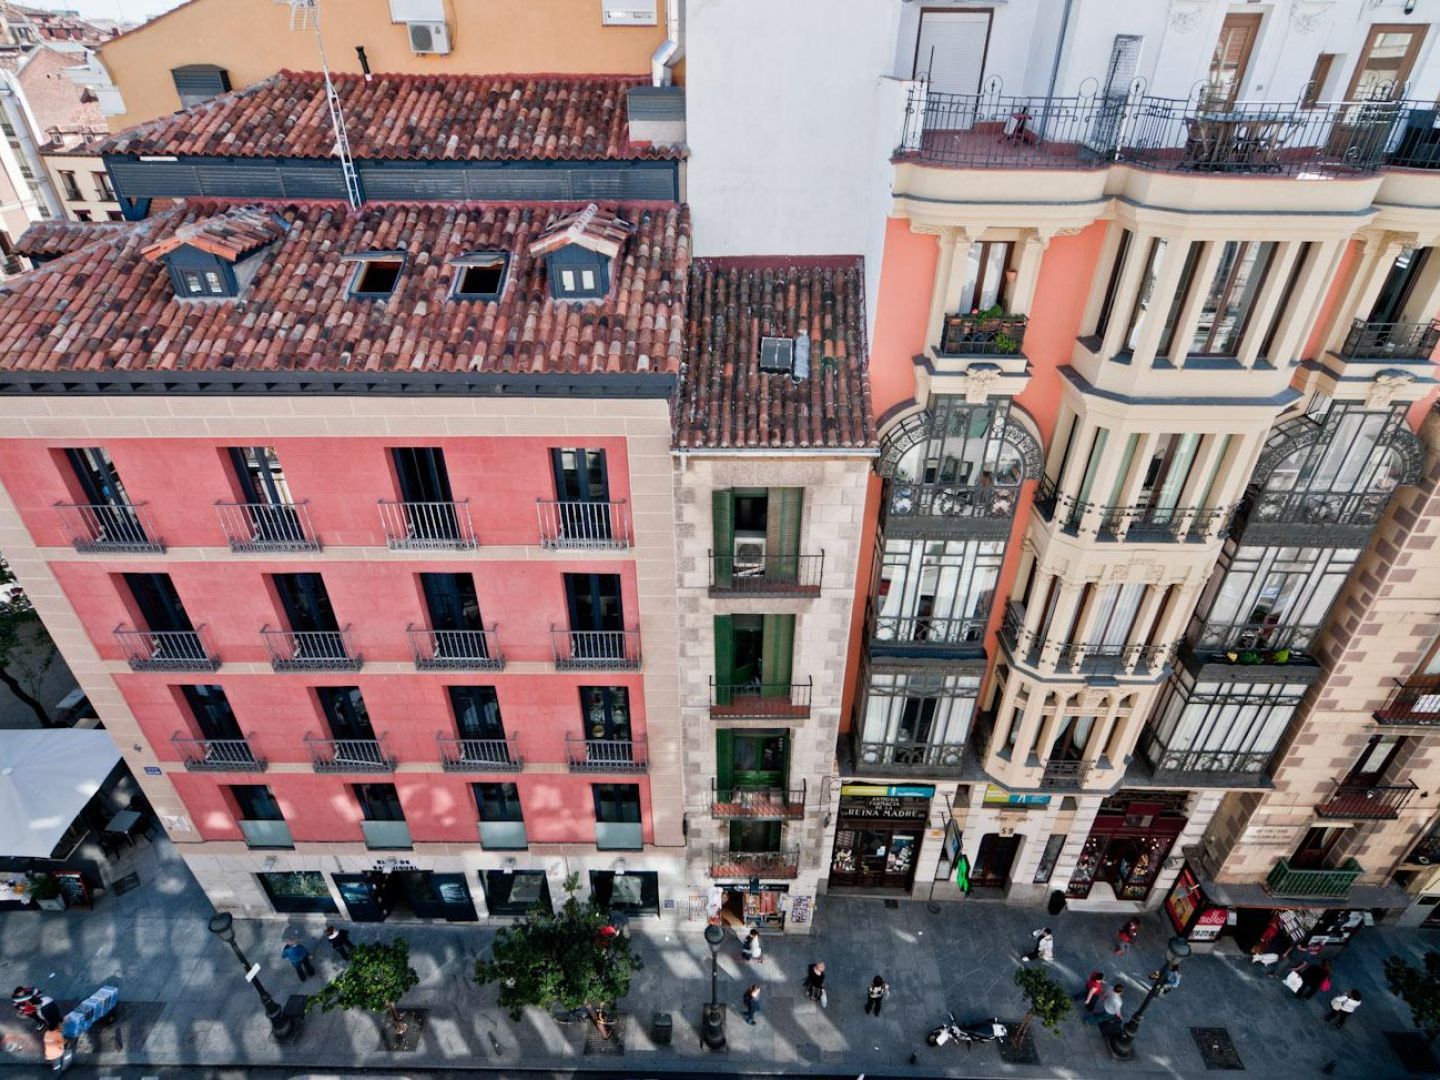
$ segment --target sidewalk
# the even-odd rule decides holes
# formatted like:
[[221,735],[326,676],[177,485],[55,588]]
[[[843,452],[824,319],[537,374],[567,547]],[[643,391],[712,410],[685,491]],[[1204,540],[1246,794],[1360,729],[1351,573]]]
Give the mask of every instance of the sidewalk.
[[[1364,928],[1337,962],[1337,990],[1360,988],[1365,1002],[1342,1033],[1322,1023],[1327,994],[1303,1003],[1240,956],[1198,956],[1186,962],[1182,987],[1151,1005],[1131,1063],[1112,1063],[1097,1028],[1068,1019],[1061,1039],[1035,1026],[1039,1065],[1005,1065],[995,1046],[928,1048],[923,1036],[951,1010],[963,1021],[992,1016],[1018,1021],[1023,1008],[1010,979],[1043,912],[984,902],[949,904],[933,915],[923,903],[831,898],[821,901],[811,938],[767,938],[766,961],[752,969],[737,962],[738,944],[728,941],[721,953],[720,995],[731,1006],[728,1052],[718,1058],[698,1046],[698,1018],[709,989],[709,956],[699,931],[671,934],[631,924],[644,965],[626,1001],[625,1057],[583,1054],[584,1025],[561,1025],[533,1010],[517,1023],[495,1008],[494,988],[477,988],[469,976],[494,931],[471,924],[351,925],[355,941],[406,936],[421,982],[403,1004],[431,1010],[419,1051],[381,1054],[377,1020],[366,1015],[310,1014],[301,1037],[283,1048],[268,1039],[268,1025],[231,952],[205,930],[210,905],[164,840],[134,858],[143,885],[123,895],[102,898],[93,912],[0,914],[0,960],[11,983],[38,983],[59,999],[79,999],[106,982],[121,987],[124,1050],[107,1034],[100,1055],[80,1054],[76,1065],[209,1065],[366,1066],[384,1071],[455,1068],[606,1069],[837,1072],[923,1076],[1198,1076],[1206,1070],[1190,1028],[1225,1028],[1250,1075],[1288,1077],[1338,1076],[1404,1076],[1404,1068],[1383,1033],[1412,1030],[1407,1008],[1384,989],[1381,962],[1393,952],[1417,959],[1435,939],[1420,932]],[[1167,928],[1159,915],[1148,916],[1129,958],[1112,956],[1116,917],[1066,913],[1048,921],[1056,933],[1055,976],[1077,990],[1092,967],[1127,982],[1128,1016],[1143,1000],[1146,975],[1162,961]],[[277,999],[318,987],[337,964],[320,937],[323,917],[290,916],[236,923],[237,939]],[[301,927],[315,954],[320,977],[302,985],[279,955],[285,927]],[[808,962],[826,960],[829,1009],[805,1000],[799,986]],[[879,1020],[862,1014],[864,986],[880,972],[894,987]],[[741,1021],[739,997],[751,979],[765,986],[763,1012],[754,1028]],[[657,1009],[674,1015],[674,1043],[658,1048],[650,1040],[650,1019]],[[3,1064],[35,1069],[39,1043],[30,1038],[34,1052],[3,1057]],[[11,1035],[21,1030],[7,1009],[0,1026]]]

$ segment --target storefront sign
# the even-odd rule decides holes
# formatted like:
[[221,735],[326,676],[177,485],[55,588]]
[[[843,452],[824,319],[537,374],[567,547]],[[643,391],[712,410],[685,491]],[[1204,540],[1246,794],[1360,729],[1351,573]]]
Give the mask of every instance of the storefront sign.
[[1288,846],[1295,840],[1296,830],[1294,826],[1277,826],[1251,825],[1242,835],[1240,843],[1258,846]]
[[1189,940],[1196,942],[1208,942],[1217,940],[1227,922],[1228,909],[1221,907],[1206,910],[1200,914],[1189,934]]
[[375,872],[384,873],[390,873],[398,871],[414,871],[419,868],[410,860],[397,858],[387,858],[374,861],[373,868]]
[[916,797],[933,798],[935,787],[923,785],[892,785],[846,784],[841,787],[841,797],[854,796]]
[[847,797],[842,795],[839,811],[842,816],[850,818],[880,819],[895,820],[925,819],[929,813],[930,797],[899,797],[887,796]]
[[1051,800],[1051,796],[1045,795],[1021,794],[1013,794],[996,785],[987,785],[982,800],[983,806],[1040,807],[1048,806]]

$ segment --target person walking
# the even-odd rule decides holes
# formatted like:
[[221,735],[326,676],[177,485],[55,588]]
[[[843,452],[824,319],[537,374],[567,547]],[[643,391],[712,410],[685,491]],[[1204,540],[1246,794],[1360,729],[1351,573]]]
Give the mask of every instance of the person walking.
[[[1180,964],[1172,960],[1163,971],[1163,976],[1158,993],[1162,995],[1167,994],[1178,988],[1181,981]],[[1162,977],[1162,972],[1158,971],[1151,974],[1152,980]]]
[[1022,956],[1022,961],[1028,962],[1034,960],[1038,960],[1048,963],[1053,962],[1054,954],[1053,935],[1049,927],[1042,927],[1032,932],[1032,936],[1035,940],[1035,946],[1029,953]]
[[1330,1009],[1324,1018],[1327,1023],[1331,1023],[1338,1029],[1343,1028],[1350,1015],[1358,1009],[1361,1003],[1361,992],[1357,989],[1352,989],[1345,993],[1330,1000]]
[[292,940],[287,943],[282,951],[282,957],[292,965],[299,979],[304,981],[314,974],[314,967],[308,949],[298,941]]
[[1300,971],[1301,987],[1295,992],[1298,998],[1308,1000],[1320,992],[1328,992],[1332,987],[1332,962],[1328,958],[1323,960],[1317,965],[1303,965]]
[[889,995],[890,989],[889,985],[882,976],[877,974],[873,979],[871,984],[867,990],[867,998],[864,1010],[867,1015],[879,1016],[884,999]]
[[755,1017],[759,1010],[759,1001],[762,989],[760,985],[751,983],[742,996],[745,1013],[746,1024],[755,1025]]
[[1099,1024],[1103,1028],[1108,1024],[1118,1027],[1123,1021],[1123,1003],[1124,983],[1116,982],[1103,995],[1101,1001],[1101,1011],[1097,1013],[1093,1012],[1085,1018],[1086,1022]]
[[1131,918],[1123,925],[1117,933],[1117,945],[1114,951],[1115,956],[1125,956],[1137,938],[1140,926],[1138,919]]
[[347,930],[328,924],[325,929],[325,937],[340,959],[345,962],[350,959],[353,949]]
[[751,929],[747,937],[742,940],[740,959],[753,963],[759,963],[763,962],[762,948],[758,929]]
[[825,966],[824,962],[815,962],[810,964],[802,984],[809,999],[820,1001],[825,995],[824,981]]
[[1083,992],[1080,996],[1083,1001],[1084,1008],[1087,1013],[1093,1013],[1095,1006],[1100,1000],[1105,990],[1105,986],[1103,973],[1099,971],[1092,971],[1085,985]]

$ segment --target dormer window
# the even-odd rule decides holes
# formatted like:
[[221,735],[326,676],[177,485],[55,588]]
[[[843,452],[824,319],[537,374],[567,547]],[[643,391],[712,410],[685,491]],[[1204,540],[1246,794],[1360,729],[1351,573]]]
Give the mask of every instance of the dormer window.
[[552,295],[558,299],[592,299],[604,297],[608,293],[609,279],[609,259],[573,244],[550,255],[548,261]]
[[231,295],[222,276],[218,270],[199,270],[183,269],[180,274],[182,288],[185,295],[192,296],[224,296]]
[[550,294],[557,300],[583,300],[604,298],[609,292],[613,267],[634,227],[610,211],[602,211],[593,203],[582,210],[555,220],[529,247],[530,255],[545,258]]
[[176,297],[183,300],[233,299],[240,297],[258,272],[267,250],[287,233],[289,227],[283,220],[257,208],[239,208],[216,216],[187,223],[141,250],[146,261],[163,263],[170,277]]
[[475,252],[451,260],[456,269],[452,295],[455,299],[488,301],[499,299],[503,292],[509,257],[505,252]]
[[403,258],[396,256],[365,258],[358,267],[351,291],[354,296],[368,298],[385,298],[390,296],[395,289],[404,265]]

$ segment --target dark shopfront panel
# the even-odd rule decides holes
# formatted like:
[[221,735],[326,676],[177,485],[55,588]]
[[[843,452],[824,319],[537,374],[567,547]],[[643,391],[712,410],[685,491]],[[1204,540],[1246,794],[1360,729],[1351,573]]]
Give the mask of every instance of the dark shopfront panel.
[[1078,899],[1089,897],[1096,882],[1108,882],[1118,900],[1142,901],[1146,899],[1175,842],[1187,823],[1185,812],[1187,797],[1185,792],[1128,792],[1122,791],[1102,802],[1067,889],[1067,898]]
[[1315,957],[1327,948],[1342,948],[1365,922],[1367,912],[1359,909],[1313,907],[1305,908],[1283,908],[1222,903],[1210,896],[1191,864],[1186,862],[1165,900],[1165,910],[1176,932],[1191,942],[1211,944],[1223,936],[1233,937],[1241,952],[1272,953],[1282,957],[1296,949]]
[[599,908],[612,915],[635,916],[659,915],[658,873],[651,871],[632,871],[624,872],[591,870],[590,875],[592,899]]
[[330,892],[323,873],[316,871],[295,871],[291,872],[261,872],[257,876],[276,913],[336,913],[338,909]]
[[478,872],[490,916],[523,916],[536,909],[549,913],[553,911],[547,876],[544,870],[513,871],[492,870]]
[[408,917],[461,922],[478,921],[478,916],[463,874],[451,874],[412,869],[396,869],[388,872],[374,871],[358,874],[334,874],[334,880],[352,920],[358,922],[380,922],[395,914]]
[[839,812],[829,880],[829,886],[889,889],[909,891],[913,884],[919,851],[927,826],[934,787],[918,785],[898,785],[844,784],[841,789]]

